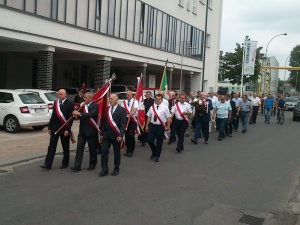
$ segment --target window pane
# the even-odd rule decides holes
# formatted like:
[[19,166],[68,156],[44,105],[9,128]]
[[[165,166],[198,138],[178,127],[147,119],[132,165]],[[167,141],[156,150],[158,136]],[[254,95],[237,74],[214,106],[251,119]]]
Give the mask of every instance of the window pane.
[[25,12],[26,11],[31,13],[35,13],[35,0],[26,0]]
[[127,40],[133,41],[134,22],[134,17],[135,17],[134,13],[135,9],[135,1],[128,1],[128,12],[127,29]]
[[162,21],[163,15],[161,11],[158,11],[157,17],[157,21],[156,36],[156,48],[160,48],[161,47],[161,43],[162,27]]
[[7,0],[7,6],[11,7],[16,9],[23,10],[24,4],[24,0]]
[[43,16],[48,17],[46,18],[51,18],[51,0],[44,0],[41,2],[42,1],[37,1],[37,14]]
[[120,13],[121,5],[121,1],[119,0],[116,1],[115,14],[115,23],[114,36],[119,37],[120,35],[120,17],[121,17]]
[[139,38],[141,26],[142,8],[144,4],[140,3],[142,2],[137,1],[136,4],[136,8],[135,25],[135,30],[134,34],[135,32],[134,42],[139,42]]
[[126,19],[127,15],[127,0],[122,0],[121,3],[122,3],[121,8],[122,8],[121,13],[121,26],[120,24],[121,28],[120,37],[121,38],[125,39],[126,33],[126,25],[127,17]]
[[87,28],[87,22],[88,6],[88,1],[78,1],[77,12],[77,25],[81,27]]
[[65,20],[65,1],[67,0],[59,0],[58,3],[58,20],[64,22]]
[[114,24],[115,8],[115,4],[116,0],[110,0],[108,6],[108,32],[107,32],[109,35],[113,35],[114,29]]
[[76,9],[76,0],[68,0],[67,3],[67,7],[66,14],[67,12],[66,22],[70,24],[75,25]]
[[107,33],[108,29],[107,27],[108,9],[108,1],[110,0],[102,0],[101,10],[100,27],[100,32],[103,33]]
[[90,0],[89,13],[89,20],[88,29],[94,30],[95,28],[95,24],[96,10],[94,9],[97,9],[97,3],[96,1],[98,0]]

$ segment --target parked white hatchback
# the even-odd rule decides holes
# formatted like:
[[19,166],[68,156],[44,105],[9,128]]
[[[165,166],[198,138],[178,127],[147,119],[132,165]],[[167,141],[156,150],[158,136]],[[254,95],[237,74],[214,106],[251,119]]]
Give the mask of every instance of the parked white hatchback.
[[53,109],[54,103],[58,98],[57,92],[50,90],[32,89],[17,89],[17,90],[29,92],[33,92],[39,95],[48,106],[50,114],[51,116]]
[[40,96],[35,93],[16,90],[0,89],[0,125],[4,127],[6,131],[10,133],[14,133],[19,132],[20,128],[27,127],[31,127],[36,130],[41,130],[49,123],[50,117],[48,106],[42,99]]

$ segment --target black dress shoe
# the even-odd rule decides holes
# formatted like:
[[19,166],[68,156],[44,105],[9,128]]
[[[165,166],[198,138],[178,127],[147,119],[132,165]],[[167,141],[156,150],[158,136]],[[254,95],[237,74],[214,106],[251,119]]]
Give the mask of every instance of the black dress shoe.
[[218,137],[218,141],[221,141],[223,139],[220,137]]
[[74,172],[78,172],[82,170],[79,168],[71,167],[71,170]]
[[63,165],[59,168],[62,169],[64,169],[68,167],[69,166]]
[[127,153],[127,157],[132,157],[133,155],[133,153]]
[[155,162],[159,162],[159,158],[157,156],[155,159]]
[[117,176],[119,174],[119,170],[114,170],[111,174],[111,176]]
[[170,145],[173,143],[170,141],[168,141],[167,144]]
[[153,154],[150,156],[150,160],[153,160],[155,157]]
[[100,177],[103,177],[108,175],[108,171],[101,171],[99,174]]
[[192,139],[191,138],[191,142],[195,144],[198,144],[196,140]]
[[46,165],[41,165],[40,168],[44,169],[51,170],[51,167],[50,167]]
[[203,142],[206,144],[208,144],[208,141]]
[[96,168],[94,166],[90,166],[86,169],[89,171],[94,170]]
[[101,150],[100,152],[98,149],[97,154],[101,154]]
[[176,149],[179,154],[181,151],[181,149],[177,147]]
[[127,156],[128,156],[128,152],[127,152],[122,155]]
[[141,146],[145,146],[145,145],[144,141],[141,145]]

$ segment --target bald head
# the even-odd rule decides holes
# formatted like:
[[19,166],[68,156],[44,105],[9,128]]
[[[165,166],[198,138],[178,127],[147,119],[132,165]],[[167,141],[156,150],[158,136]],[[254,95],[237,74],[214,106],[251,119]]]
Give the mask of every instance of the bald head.
[[111,106],[114,106],[118,104],[118,95],[116,93],[112,93],[110,96],[109,101]]
[[200,92],[200,97],[202,100],[206,98],[206,93],[204,92]]
[[58,96],[59,100],[64,100],[65,99],[67,94],[66,95],[66,90],[65,89],[62,89],[58,90]]
[[131,100],[133,96],[133,95],[132,91],[127,91],[126,96],[128,100]]

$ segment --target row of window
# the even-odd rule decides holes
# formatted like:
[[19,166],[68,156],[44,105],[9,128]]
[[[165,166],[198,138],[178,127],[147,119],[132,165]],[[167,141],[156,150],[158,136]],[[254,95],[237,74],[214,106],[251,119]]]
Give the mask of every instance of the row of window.
[[[111,36],[165,51],[190,57],[198,60],[202,60],[204,37],[204,32],[201,30],[186,23],[139,0],[86,0],[84,1],[72,0],[0,0],[0,5],[17,9],[30,13],[57,21],[83,28]],[[207,42],[209,47],[209,35],[207,35]]]
[[[186,0],[186,7],[186,8],[189,12],[192,6],[192,12],[195,14],[197,14],[197,5],[198,1],[203,4],[205,4],[205,0]],[[185,0],[179,0],[179,1],[178,5],[182,7],[184,7],[185,1]],[[208,7],[211,9],[212,9],[212,0],[207,0]]]

